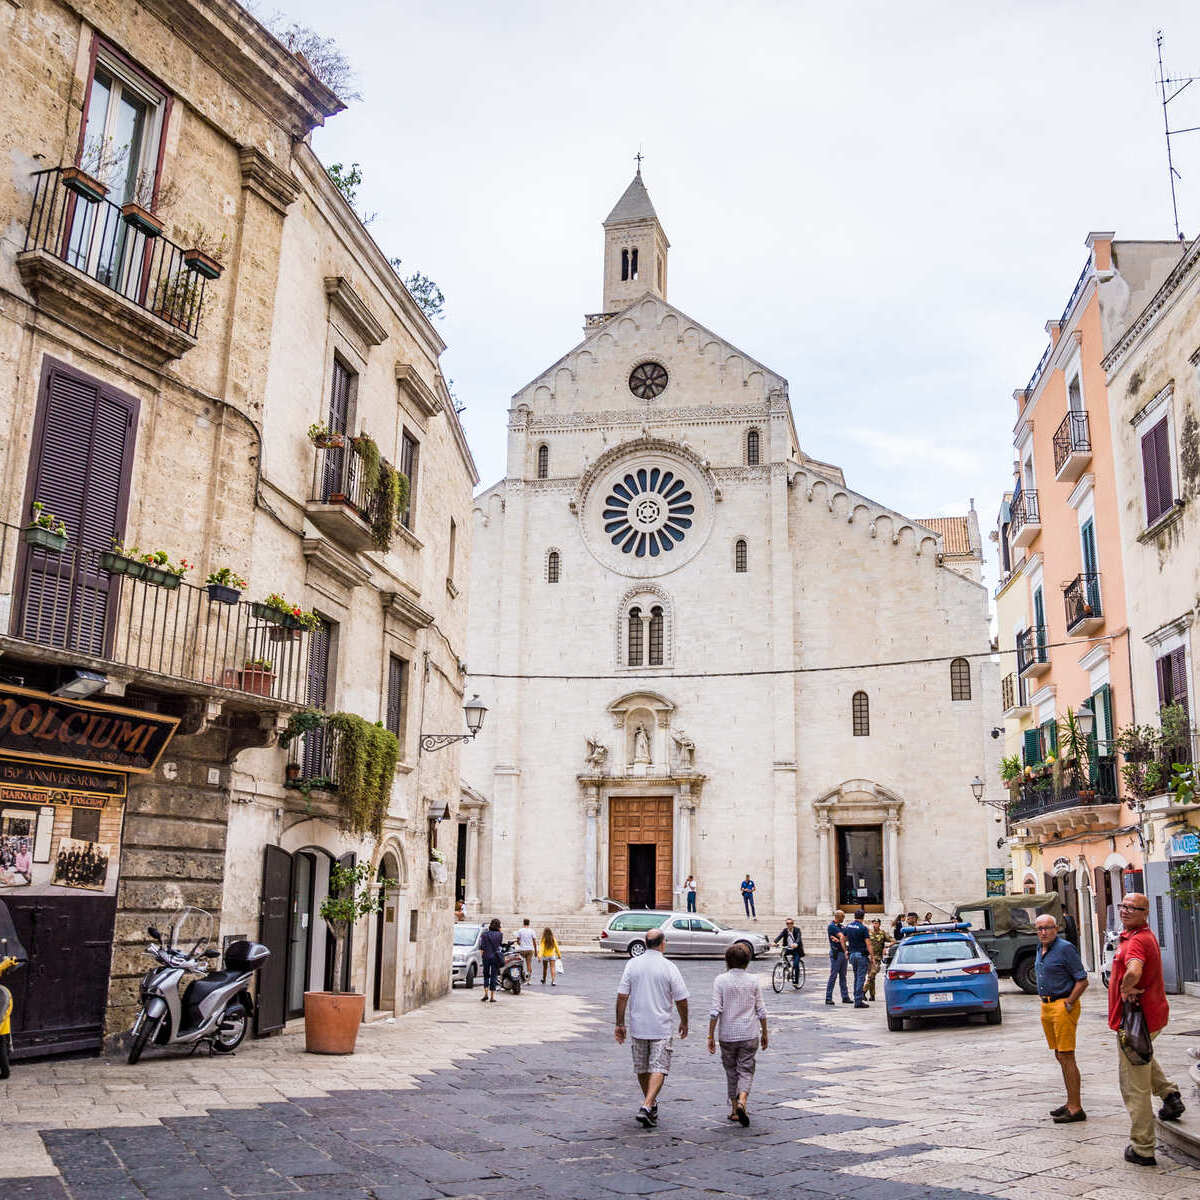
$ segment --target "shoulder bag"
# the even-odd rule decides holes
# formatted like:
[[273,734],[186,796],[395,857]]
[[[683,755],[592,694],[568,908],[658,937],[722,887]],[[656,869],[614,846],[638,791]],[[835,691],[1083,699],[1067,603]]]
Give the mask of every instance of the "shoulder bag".
[[1150,1034],[1140,1002],[1136,1000],[1125,1000],[1123,1004],[1122,1020],[1117,1034],[1120,1047],[1127,1060],[1134,1066],[1144,1066],[1151,1062],[1153,1055],[1153,1046]]

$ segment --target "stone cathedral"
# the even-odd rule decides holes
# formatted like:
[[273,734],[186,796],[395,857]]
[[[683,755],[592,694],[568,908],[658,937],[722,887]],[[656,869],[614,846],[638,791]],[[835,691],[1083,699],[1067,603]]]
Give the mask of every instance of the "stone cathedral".
[[603,309],[586,317],[582,340],[515,394],[509,414],[506,475],[475,501],[468,659],[473,686],[491,706],[488,723],[464,756],[464,799],[472,837],[459,853],[459,889],[469,912],[534,918],[601,911],[608,896],[635,907],[682,907],[681,885],[694,872],[703,912],[739,912],[738,882],[749,872],[757,884],[759,914],[827,913],[839,905],[888,912],[978,896],[1000,827],[970,793],[975,775],[998,789],[998,743],[989,736],[998,707],[976,514],[918,522],[848,487],[840,469],[809,456],[801,442],[785,378],[668,302],[668,240],[643,181],[640,170],[604,222]]

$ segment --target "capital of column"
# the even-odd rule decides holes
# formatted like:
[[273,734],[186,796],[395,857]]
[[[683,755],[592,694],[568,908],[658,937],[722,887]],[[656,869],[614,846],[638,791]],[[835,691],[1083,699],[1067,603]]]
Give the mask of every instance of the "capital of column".
[[590,819],[594,819],[598,818],[600,811],[600,806],[599,802],[590,799],[585,805],[585,815]]

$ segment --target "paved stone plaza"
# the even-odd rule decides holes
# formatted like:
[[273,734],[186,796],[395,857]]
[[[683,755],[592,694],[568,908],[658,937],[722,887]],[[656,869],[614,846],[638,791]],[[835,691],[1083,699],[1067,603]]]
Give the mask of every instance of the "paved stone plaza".
[[[135,1068],[107,1059],[18,1064],[1,1091],[0,1197],[33,1200],[111,1200],[187,1196],[282,1196],[314,1191],[327,1200],[390,1200],[518,1194],[525,1200],[616,1196],[853,1197],[860,1200],[997,1196],[1020,1200],[1200,1195],[1200,1170],[1160,1150],[1158,1170],[1131,1167],[1121,1160],[1127,1124],[1116,1086],[1114,1052],[1095,990],[1086,997],[1079,1046],[1088,1123],[1056,1128],[1045,1113],[1060,1101],[1057,1067],[1042,1043],[1036,1001],[1004,985],[1005,1022],[998,1028],[960,1021],[889,1035],[880,1004],[867,1011],[825,1006],[819,979],[799,994],[767,992],[773,1044],[760,1057],[748,1131],[726,1122],[723,1073],[704,1050],[708,995],[717,962],[681,963],[694,997],[692,1033],[677,1049],[655,1132],[639,1128],[629,1052],[611,1041],[611,999],[623,960],[575,953],[561,982],[483,1007],[477,991],[458,991],[400,1019],[364,1028],[353,1059],[305,1056],[298,1033],[248,1044],[231,1059],[149,1057]],[[1169,1073],[1180,1081],[1200,1022],[1200,1001],[1172,997],[1174,1021],[1157,1046]],[[1195,1104],[1184,1120],[1200,1125]]]

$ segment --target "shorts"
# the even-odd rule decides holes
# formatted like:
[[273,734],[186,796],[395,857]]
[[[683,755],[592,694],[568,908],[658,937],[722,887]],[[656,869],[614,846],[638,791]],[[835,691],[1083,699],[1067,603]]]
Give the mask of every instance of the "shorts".
[[673,1036],[660,1039],[647,1039],[631,1038],[632,1052],[635,1073],[640,1074],[659,1073],[665,1075],[669,1073],[673,1048]]
[[1068,1012],[1065,999],[1051,1001],[1043,1001],[1041,1005],[1041,1022],[1050,1049],[1057,1052],[1074,1052],[1076,1047],[1076,1031],[1081,1011],[1081,1004],[1077,1000]]

